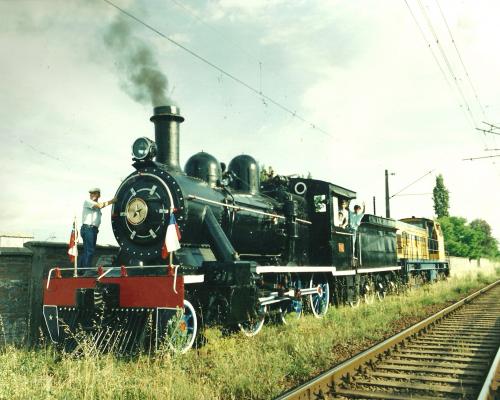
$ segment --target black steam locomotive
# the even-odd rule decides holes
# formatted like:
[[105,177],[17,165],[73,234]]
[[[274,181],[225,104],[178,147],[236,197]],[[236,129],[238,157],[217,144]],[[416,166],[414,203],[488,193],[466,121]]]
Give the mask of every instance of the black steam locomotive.
[[[325,314],[330,303],[357,305],[362,297],[369,302],[375,297],[383,298],[386,293],[415,276],[434,280],[438,274],[448,275],[448,265],[438,252],[432,256],[430,249],[439,249],[438,225],[430,220],[417,219],[407,224],[366,214],[358,234],[357,247],[353,249],[353,232],[339,226],[339,204],[356,198],[355,192],[321,180],[273,176],[261,183],[258,163],[249,155],[238,155],[226,166],[204,151],[193,155],[182,170],[179,163],[179,125],[184,120],[176,106],[161,106],[154,109],[155,142],[143,136],[133,143],[133,171],[120,185],[116,194],[117,201],[112,210],[112,228],[120,248],[115,264],[94,271],[94,276],[74,277],[59,269],[51,270],[45,284],[44,314],[50,336],[54,342],[68,342],[77,328],[90,331],[100,347],[127,352],[134,351],[148,343],[158,346],[165,342],[184,351],[193,346],[200,322],[238,328],[251,337],[259,332],[267,315],[286,323],[301,316],[306,305],[318,318]],[[167,226],[173,212],[181,234],[181,247],[165,259],[162,253]],[[427,232],[427,254],[410,254],[403,249],[412,249],[411,235],[416,231]]]

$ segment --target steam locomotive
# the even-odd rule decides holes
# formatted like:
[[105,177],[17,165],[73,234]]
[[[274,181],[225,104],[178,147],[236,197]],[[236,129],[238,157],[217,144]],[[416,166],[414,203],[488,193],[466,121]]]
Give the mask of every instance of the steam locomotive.
[[[273,317],[284,324],[300,317],[307,307],[318,318],[326,313],[330,304],[348,304],[355,306],[363,299],[370,302],[413,280],[433,280],[450,272],[445,258],[443,237],[438,223],[429,219],[415,218],[399,221],[366,214],[356,234],[339,226],[339,204],[356,199],[356,192],[328,182],[297,177],[273,176],[261,183],[258,163],[250,155],[238,155],[226,166],[205,151],[192,155],[182,171],[179,161],[179,128],[184,119],[175,105],[154,107],[155,141],[142,137],[135,141],[132,148],[134,170],[119,186],[112,211],[111,224],[120,249],[114,264],[91,269],[84,277],[74,276],[69,269],[52,268],[45,281],[43,311],[49,336],[53,342],[76,346],[75,331],[89,332],[97,348],[129,353],[148,347],[170,346],[180,351],[187,351],[195,342],[200,324],[237,328],[250,337],[260,332],[266,318]],[[171,213],[175,216],[181,236],[181,248],[165,259],[162,250]],[[358,236],[354,247],[353,234]]]

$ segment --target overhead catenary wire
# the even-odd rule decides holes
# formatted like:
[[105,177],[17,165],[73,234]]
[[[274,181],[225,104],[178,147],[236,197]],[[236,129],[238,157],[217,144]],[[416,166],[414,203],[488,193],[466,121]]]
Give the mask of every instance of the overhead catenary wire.
[[444,79],[446,82],[450,90],[454,93],[453,89],[445,72],[435,53],[422,28],[409,4],[407,0],[404,0],[405,3],[413,20],[415,23],[420,33],[436,64],[440,70]]
[[400,197],[407,196],[421,196],[430,195],[434,193],[429,192],[427,193],[415,193],[405,194],[401,194],[397,195]]
[[239,45],[233,40],[226,35],[221,32],[203,19],[198,13],[194,11],[189,7],[178,0],[171,0],[174,4],[192,16],[196,20],[208,28],[226,42],[230,43],[233,48],[245,54],[248,58],[253,60],[257,59],[260,64],[261,60],[256,55],[251,53],[249,50],[244,47]]
[[482,132],[486,134],[487,132],[487,134],[500,135],[500,132],[495,132],[491,130],[487,130],[479,128],[474,128],[477,130]]
[[192,50],[178,42],[146,22],[137,17],[109,0],[102,0],[116,9],[120,12],[158,35],[186,52],[200,61],[206,64],[237,83],[271,103],[283,111],[290,114],[295,118],[306,124],[311,128],[325,135],[334,138],[331,134],[321,128],[315,123],[303,117],[295,111],[288,107],[241,79]]
[[[279,74],[273,71],[268,69],[264,71],[264,68],[267,64],[261,59],[261,57],[250,51],[246,47],[238,43],[223,32],[222,32],[204,19],[200,14],[178,0],[171,0],[174,4],[191,16],[194,19],[205,26],[217,35],[222,40],[230,45],[234,49],[246,55],[248,59],[258,64],[259,74],[259,83],[260,93],[262,93],[264,72],[268,75],[271,75],[279,79],[282,77]],[[266,106],[268,105],[264,102]]]
[[[453,35],[451,31],[450,27],[438,0],[435,0],[438,8],[447,30],[458,57],[459,60],[475,99],[484,118],[487,118],[486,113],[475,86],[472,81],[472,79],[466,66],[460,51]],[[487,140],[483,139],[483,144],[488,148]],[[496,141],[496,137],[493,137],[493,142],[495,147],[497,145]]]
[[[440,42],[436,32],[428,15],[421,1],[417,0],[423,15],[426,20],[427,24],[433,35],[445,63],[459,93],[461,98],[459,101],[460,107],[465,114],[467,120],[471,125],[472,128],[477,128],[477,124],[468,101],[467,100],[458,80],[452,69],[447,56]],[[457,96],[457,92],[452,87],[442,67],[433,51],[431,46],[427,39],[422,27],[420,25],[407,0],[404,1],[427,46],[430,50],[432,55],[451,91]],[[485,137],[485,132],[481,138],[484,148],[489,148],[488,144]],[[459,56],[465,69],[465,64],[460,54]],[[452,37],[451,30],[447,24],[451,38]],[[459,53],[458,48],[455,41],[454,45]],[[444,14],[440,8],[440,10],[444,20]],[[474,86],[474,92],[476,96],[477,92]],[[496,141],[494,140],[494,145],[496,148]],[[479,104],[479,96],[477,96],[478,102]],[[461,105],[463,100],[464,106]],[[472,81],[469,82],[473,86]]]
[[388,198],[390,199],[398,195],[405,190],[421,180],[433,172],[434,172],[434,169],[427,172],[423,175],[403,188]]
[[[453,96],[458,96],[451,83],[450,82],[448,77],[440,62],[433,49],[431,44],[428,39],[421,25],[412,9],[407,0],[404,0],[404,2],[425,43],[430,52],[444,79],[449,89],[453,94]],[[470,120],[470,116],[466,112],[462,106],[460,97],[456,97],[456,101],[457,100],[461,110],[465,113],[465,117],[471,125],[471,127],[475,127],[475,124],[473,120]]]
[[19,142],[32,150],[40,155],[53,160],[64,164],[67,165],[67,162],[56,156],[50,154],[44,151],[39,149],[27,142],[22,139],[19,138]]
[[485,124],[490,126],[491,128],[496,129],[500,129],[500,127],[496,125],[483,121],[481,121]]
[[[487,134],[500,135],[500,132],[496,132],[493,130],[500,130],[500,127],[498,126],[485,121],[482,121],[482,122],[490,127],[489,130],[482,130],[485,135]],[[496,136],[492,136],[493,138],[493,146],[496,147],[497,147]],[[485,149],[483,150],[488,150],[486,149]]]
[[455,49],[467,79],[472,91],[481,111],[483,116],[486,117],[486,114],[483,106],[480,100],[476,89],[473,83],[467,68],[466,67],[460,52],[457,44],[454,38],[449,25],[438,0],[435,0],[450,37],[452,43]]
[[417,0],[417,2],[432,34],[432,35],[444,61],[450,75],[460,95],[465,106],[466,110],[472,121],[473,127],[477,127],[474,116],[472,112],[471,108],[466,98],[458,80],[444,49],[439,40],[439,38],[430,18],[421,0]]
[[491,158],[500,157],[500,154],[495,154],[497,155],[485,156],[478,157],[466,158],[462,159],[462,161],[471,161],[480,159],[484,159]]

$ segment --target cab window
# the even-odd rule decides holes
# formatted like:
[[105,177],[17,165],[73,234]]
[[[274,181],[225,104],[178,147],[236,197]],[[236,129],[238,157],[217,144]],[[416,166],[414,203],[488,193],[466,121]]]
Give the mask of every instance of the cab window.
[[314,199],[313,197],[315,212],[318,213],[322,213],[326,212],[326,195],[322,194],[320,195],[314,195]]
[[333,218],[333,226],[339,226],[340,224],[339,211],[340,211],[339,206],[339,200],[336,196],[332,196],[332,202],[331,200],[332,207],[332,211],[331,211]]

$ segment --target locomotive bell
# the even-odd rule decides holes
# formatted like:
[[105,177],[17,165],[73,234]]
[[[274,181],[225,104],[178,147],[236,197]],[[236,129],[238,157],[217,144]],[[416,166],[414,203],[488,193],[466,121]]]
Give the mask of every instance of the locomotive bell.
[[177,171],[181,171],[179,160],[179,124],[185,120],[180,114],[180,109],[176,106],[170,105],[172,106],[159,106],[154,108],[154,115],[149,119],[155,124],[155,139],[157,150],[156,161],[166,165],[168,170]]

